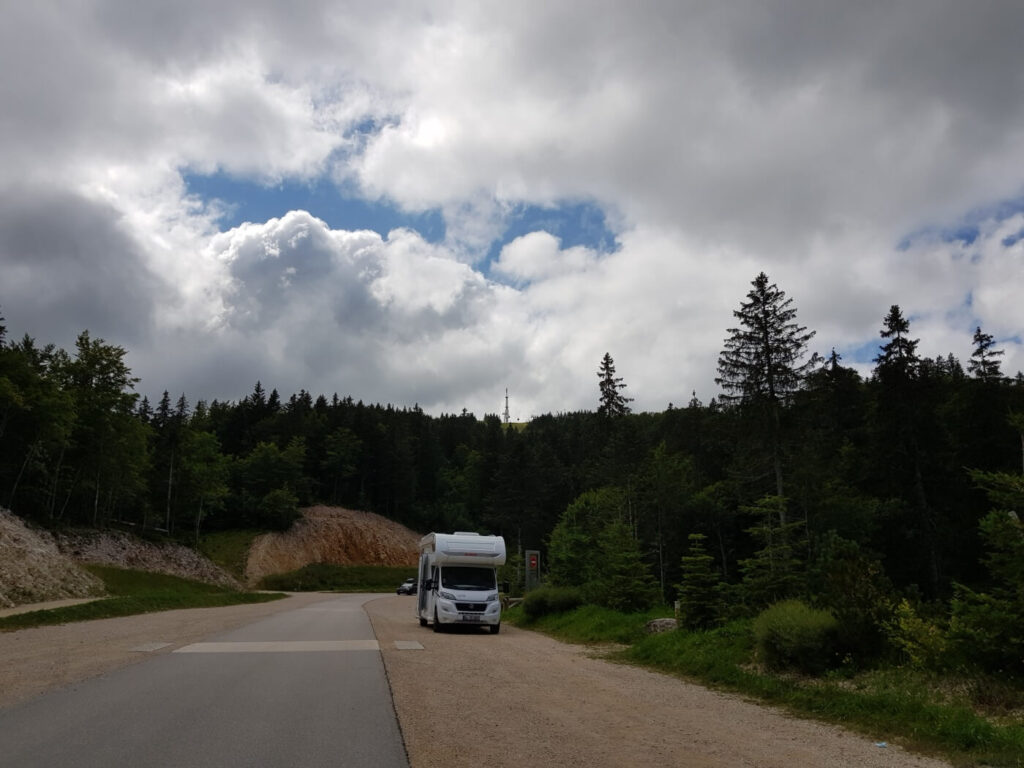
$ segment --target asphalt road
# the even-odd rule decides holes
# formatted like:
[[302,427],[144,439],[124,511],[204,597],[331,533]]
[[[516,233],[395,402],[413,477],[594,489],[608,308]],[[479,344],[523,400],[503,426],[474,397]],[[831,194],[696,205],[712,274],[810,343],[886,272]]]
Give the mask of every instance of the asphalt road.
[[[301,768],[407,768],[408,762],[376,640],[361,604],[375,596],[342,595],[266,618],[246,626],[154,656],[146,661],[51,692],[0,712],[0,766],[25,768],[50,766],[168,768],[251,766]],[[151,651],[160,651],[159,638],[154,638]]]

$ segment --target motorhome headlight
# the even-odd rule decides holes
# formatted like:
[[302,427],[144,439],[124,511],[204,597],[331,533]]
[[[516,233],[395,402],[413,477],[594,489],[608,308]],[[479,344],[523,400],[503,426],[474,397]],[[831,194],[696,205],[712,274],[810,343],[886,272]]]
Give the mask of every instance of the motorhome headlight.
[[457,599],[455,595],[451,593],[444,591],[439,591],[438,594],[441,598],[453,601]]
[[494,602],[498,601],[499,597],[497,592],[493,592],[488,595],[485,601],[489,603]]

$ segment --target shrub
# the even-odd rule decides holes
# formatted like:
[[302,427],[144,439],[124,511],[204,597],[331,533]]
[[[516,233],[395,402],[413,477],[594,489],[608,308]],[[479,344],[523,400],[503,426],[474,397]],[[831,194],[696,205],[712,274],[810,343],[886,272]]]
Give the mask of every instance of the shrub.
[[793,669],[812,674],[823,672],[834,661],[838,626],[837,620],[828,612],[811,608],[799,600],[787,600],[775,604],[764,610],[754,621],[754,630],[756,646],[759,656],[770,669]]
[[941,671],[946,666],[946,656],[948,645],[945,633],[939,626],[920,616],[907,599],[904,599],[896,606],[892,620],[885,625],[889,641],[903,656],[909,666],[916,669]]
[[553,587],[547,586],[530,591],[526,596],[523,603],[523,612],[529,620],[533,621],[550,614],[568,612],[584,604],[584,598],[582,593],[579,589],[571,587]]
[[811,583],[816,585],[815,606],[830,611],[839,622],[840,654],[860,660],[871,660],[879,658],[885,649],[886,628],[893,618],[894,607],[893,588],[877,558],[862,550],[855,542],[843,539],[831,531],[818,542],[818,553],[811,571]]

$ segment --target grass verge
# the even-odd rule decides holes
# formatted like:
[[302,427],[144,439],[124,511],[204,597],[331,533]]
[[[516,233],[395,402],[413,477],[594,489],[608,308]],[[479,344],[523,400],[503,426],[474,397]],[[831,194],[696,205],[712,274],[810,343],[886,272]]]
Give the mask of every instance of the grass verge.
[[294,591],[380,592],[380,593],[393,592],[405,579],[416,576],[416,567],[400,566],[345,566],[322,563],[308,565],[298,570],[282,574],[276,574],[265,577],[260,584],[263,589]]
[[234,591],[218,586],[162,574],[100,566],[86,566],[87,570],[102,579],[110,597],[98,599],[92,602],[48,610],[34,611],[0,618],[0,631],[8,631],[33,627],[124,616],[160,611],[201,607],[218,607],[237,604],[256,603],[279,599],[285,595]]
[[510,610],[504,618],[512,623],[576,643],[614,642],[627,645],[611,653],[609,658],[676,675],[718,689],[741,693],[801,715],[848,727],[879,741],[896,741],[915,751],[942,756],[958,766],[985,766],[1019,768],[1024,764],[1024,719],[1019,712],[998,718],[981,714],[964,691],[972,687],[969,681],[942,680],[912,670],[897,668],[851,674],[814,677],[775,674],[762,670],[754,661],[754,645],[750,621],[738,621],[708,632],[672,631],[655,635],[644,635],[643,626],[652,614],[623,614],[587,606],[563,614],[549,615],[529,624],[519,608]]
[[203,535],[200,539],[198,549],[200,553],[241,581],[245,581],[245,570],[248,553],[253,540],[264,532],[255,530],[231,530],[220,532],[213,532]]

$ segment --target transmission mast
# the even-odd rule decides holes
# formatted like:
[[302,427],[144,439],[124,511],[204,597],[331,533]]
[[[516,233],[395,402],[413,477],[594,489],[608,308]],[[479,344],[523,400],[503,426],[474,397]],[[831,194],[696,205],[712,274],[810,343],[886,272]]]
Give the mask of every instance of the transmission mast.
[[510,422],[509,403],[508,390],[506,387],[505,398],[505,406],[503,414],[503,421],[507,426]]

